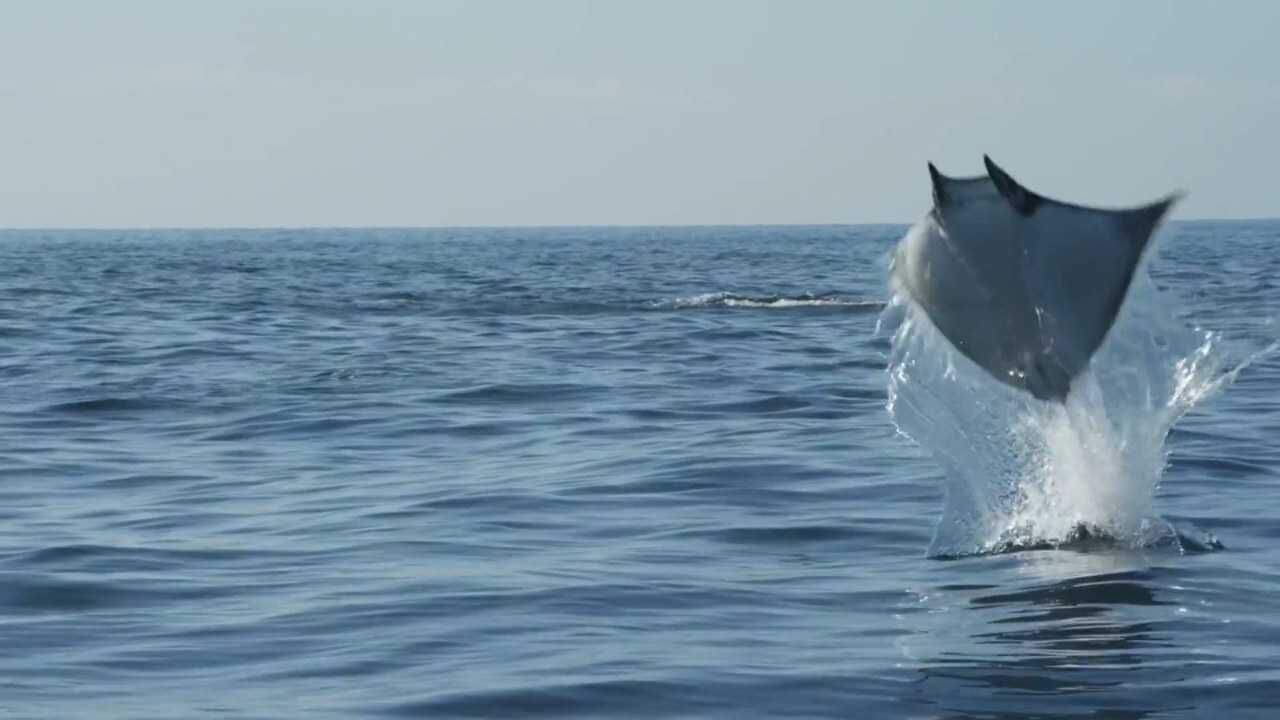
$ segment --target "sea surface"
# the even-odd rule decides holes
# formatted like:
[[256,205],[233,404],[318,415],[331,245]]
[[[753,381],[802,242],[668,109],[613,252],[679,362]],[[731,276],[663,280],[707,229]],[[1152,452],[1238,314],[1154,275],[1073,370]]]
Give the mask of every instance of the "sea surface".
[[1172,523],[1214,537],[1222,548],[1075,546],[938,559],[927,554],[944,503],[941,466],[897,429],[886,407],[890,338],[876,327],[889,297],[886,257],[905,226],[0,232],[0,718],[411,718],[422,717],[1273,718],[1280,698],[1280,356],[1264,349],[1280,336],[1280,221],[1173,223],[1162,230],[1149,272],[1177,318],[1218,334],[1217,353],[1240,373],[1175,424],[1153,509]]

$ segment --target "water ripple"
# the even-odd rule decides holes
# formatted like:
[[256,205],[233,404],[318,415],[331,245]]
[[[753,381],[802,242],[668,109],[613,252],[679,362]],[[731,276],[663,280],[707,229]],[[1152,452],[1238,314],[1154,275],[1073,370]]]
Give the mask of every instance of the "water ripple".
[[[0,231],[0,377],[5,401],[0,409],[0,621],[4,628],[2,708],[26,717],[512,717],[1268,717],[1275,693],[1280,587],[1270,486],[1278,471],[1280,357],[1264,354],[1174,428],[1157,507],[1182,532],[1183,544],[1128,550],[1097,543],[940,562],[923,557],[943,502],[937,464],[896,434],[885,412],[888,341],[874,327],[885,298],[884,257],[903,227],[829,227],[288,230]],[[1274,343],[1280,307],[1276,223],[1175,224],[1153,274],[1241,359]],[[1195,554],[1190,543],[1217,536],[1226,549]]]

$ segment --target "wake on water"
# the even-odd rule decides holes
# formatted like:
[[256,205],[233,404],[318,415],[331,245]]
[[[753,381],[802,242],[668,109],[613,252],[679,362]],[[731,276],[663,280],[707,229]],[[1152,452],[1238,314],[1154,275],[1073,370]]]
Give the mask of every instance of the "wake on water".
[[887,408],[898,430],[931,452],[945,472],[945,506],[928,553],[934,556],[957,556],[1044,547],[1087,547],[1099,543],[1135,548],[1166,544],[1180,550],[1216,548],[1213,538],[1200,541],[1179,532],[1154,512],[1153,499],[1167,460],[1165,440],[1174,423],[1194,405],[1230,381],[1243,365],[1225,373],[1215,334],[1185,326],[1149,278],[1144,265],[1138,268],[1121,312],[1088,369],[1078,376],[1065,403],[1045,402],[996,380],[953,348],[906,293],[897,292],[880,317],[879,333],[892,333]]
[[721,307],[726,308],[771,309],[812,308],[825,308],[855,311],[879,311],[884,305],[881,301],[847,297],[833,293],[825,294],[806,293],[795,295],[748,295],[722,291],[678,298],[674,300],[655,304],[655,307],[680,309]]

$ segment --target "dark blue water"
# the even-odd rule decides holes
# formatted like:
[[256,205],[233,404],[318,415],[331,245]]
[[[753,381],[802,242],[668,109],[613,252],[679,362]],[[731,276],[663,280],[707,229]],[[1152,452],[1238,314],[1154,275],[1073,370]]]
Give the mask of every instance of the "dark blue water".
[[[1266,354],[1176,425],[1156,511],[1217,536],[1225,550],[1183,554],[1172,548],[1041,550],[942,561],[925,555],[942,503],[938,465],[895,430],[885,410],[887,339],[873,332],[886,295],[884,257],[903,227],[853,227],[465,230],[0,232],[0,715],[11,717],[169,718],[176,717],[1272,717],[1280,683],[1280,358]],[[1280,222],[1175,224],[1165,229],[1152,274],[1187,318],[1221,332],[1223,352],[1240,359],[1280,336]]]

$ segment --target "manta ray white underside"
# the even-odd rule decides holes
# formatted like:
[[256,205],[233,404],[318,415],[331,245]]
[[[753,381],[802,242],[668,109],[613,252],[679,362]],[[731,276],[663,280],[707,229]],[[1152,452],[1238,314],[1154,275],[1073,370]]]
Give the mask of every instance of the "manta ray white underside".
[[929,165],[933,186],[934,209],[897,245],[890,275],[897,290],[905,290],[955,348],[999,380],[1045,401],[1065,401],[1073,381],[1085,368],[1111,328],[1153,232],[1178,195],[1142,207],[1116,210],[1089,208],[1049,199],[1027,190],[984,155],[987,177],[948,178]]

